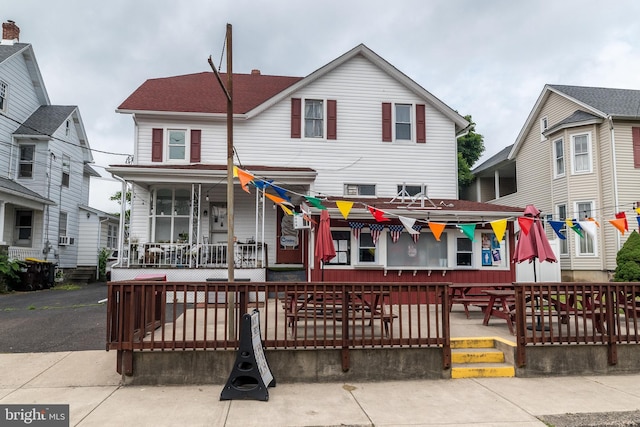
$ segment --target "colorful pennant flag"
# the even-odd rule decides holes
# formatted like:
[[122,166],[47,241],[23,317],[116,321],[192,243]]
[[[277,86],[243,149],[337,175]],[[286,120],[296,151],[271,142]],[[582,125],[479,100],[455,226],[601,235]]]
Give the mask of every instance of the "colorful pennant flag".
[[582,238],[584,238],[584,234],[582,233],[582,229],[580,225],[577,221],[575,222],[572,221],[574,220],[569,220],[568,218],[567,222],[568,224],[571,223],[570,227],[571,227],[572,230]]
[[429,222],[428,225],[430,229],[437,241],[440,241],[440,238],[441,234],[446,226],[446,224],[442,223]]
[[286,194],[287,192],[286,190],[276,185],[274,185],[273,186],[272,181],[270,181],[269,184],[279,196],[291,203],[291,198]]
[[530,229],[533,224],[534,219],[531,217],[518,217],[517,219],[520,227],[524,235],[528,235]]
[[371,206],[368,207],[368,208],[370,212],[373,216],[377,222],[381,222],[390,221],[390,219],[385,217],[385,212],[382,211],[375,208]]
[[287,201],[282,198],[265,192],[264,195],[275,203],[278,204],[284,203],[288,203]]
[[369,229],[372,236],[373,241],[374,245],[378,243],[377,242],[380,236],[381,231],[384,229],[384,225],[380,224],[369,224]]
[[625,212],[618,212],[620,213],[616,213],[615,216],[618,219],[623,219],[624,221],[624,225],[625,231],[628,231],[628,223],[627,221]]
[[322,205],[321,200],[318,198],[317,198],[310,196],[305,196],[305,199],[313,206],[319,209],[324,210],[326,209],[326,207]]
[[638,207],[636,207],[635,210],[638,215],[640,215],[640,206]]
[[590,221],[586,220],[588,221],[579,221],[577,222],[580,227],[589,235],[593,238],[595,238],[596,237],[597,229],[596,223],[594,221]]
[[360,233],[365,224],[364,223],[356,222],[349,222],[349,226],[352,230],[353,235],[355,239],[359,239]]
[[289,208],[283,204],[279,204],[279,205],[284,212],[288,215],[293,215],[293,211]]
[[235,168],[237,172],[237,175],[240,181],[242,189],[247,192],[250,193],[250,192],[247,185],[254,180],[254,176],[248,172],[245,171],[239,168]]
[[490,222],[490,224],[493,230],[497,240],[499,242],[503,240],[507,225],[507,220],[505,219],[500,219],[502,220],[497,220]]
[[555,221],[551,220],[553,221],[549,221],[549,223],[556,234],[561,240],[566,240],[566,236],[562,233],[562,230],[566,223],[563,221]]
[[614,226],[614,227],[620,231],[623,236],[625,233],[625,220],[624,218],[620,218],[618,219],[613,219],[608,221]]
[[637,219],[639,230],[640,232],[640,215],[639,215],[636,217]]
[[388,227],[391,237],[392,242],[395,243],[397,242],[405,226],[401,225],[388,225]]
[[411,218],[399,216],[398,218],[403,225],[411,235],[419,234],[419,231],[418,231],[413,228],[416,220],[413,218]]
[[474,234],[476,226],[477,225],[473,223],[471,224],[459,224],[458,226],[465,235],[472,241],[474,241]]
[[350,201],[344,201],[338,200],[337,202],[336,200],[336,205],[341,213],[345,220],[347,219],[350,212],[354,203]]

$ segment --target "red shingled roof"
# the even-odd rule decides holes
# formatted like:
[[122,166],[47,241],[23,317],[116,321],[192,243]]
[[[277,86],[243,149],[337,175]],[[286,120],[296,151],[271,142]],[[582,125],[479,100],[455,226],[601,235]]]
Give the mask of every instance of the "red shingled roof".
[[[190,112],[201,113],[226,113],[227,105],[227,99],[218,82],[213,72],[203,72],[201,73],[147,80],[126,99],[117,109],[121,110],[148,111]],[[234,114],[242,114],[247,112],[302,79],[302,77],[269,76],[258,74],[233,74],[233,94]],[[221,73],[222,81],[226,84],[226,73]]]

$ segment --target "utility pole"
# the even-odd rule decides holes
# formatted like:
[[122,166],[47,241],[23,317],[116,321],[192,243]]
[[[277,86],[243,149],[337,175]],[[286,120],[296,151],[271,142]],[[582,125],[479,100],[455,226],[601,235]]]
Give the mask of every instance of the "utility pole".
[[[232,25],[227,23],[226,30],[227,67],[227,82],[225,86],[218,71],[215,67],[210,56],[208,61],[227,99],[227,215],[227,226],[228,230],[227,237],[227,253],[228,275],[228,282],[235,282],[235,276],[234,267],[235,263],[234,256],[235,251],[234,244],[234,192],[233,169],[233,156],[234,152],[233,143],[233,110],[232,45]],[[228,292],[227,298],[229,325],[229,338],[235,338],[235,292]]]

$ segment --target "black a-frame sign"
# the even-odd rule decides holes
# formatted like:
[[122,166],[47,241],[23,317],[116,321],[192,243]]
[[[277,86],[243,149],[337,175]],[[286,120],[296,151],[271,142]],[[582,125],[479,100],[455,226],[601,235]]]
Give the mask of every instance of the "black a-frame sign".
[[260,328],[260,315],[258,310],[254,310],[251,314],[244,314],[241,323],[239,347],[233,369],[220,396],[220,400],[248,399],[268,401],[269,397],[268,387],[275,387],[276,382],[271,372],[263,350]]

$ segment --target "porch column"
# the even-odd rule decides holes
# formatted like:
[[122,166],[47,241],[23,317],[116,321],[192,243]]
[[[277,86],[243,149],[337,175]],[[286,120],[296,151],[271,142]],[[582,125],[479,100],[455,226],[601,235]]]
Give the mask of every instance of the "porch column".
[[495,170],[494,175],[494,199],[499,199],[500,197],[500,175],[498,170]]
[[0,201],[0,244],[4,245],[5,244],[6,244],[4,240],[4,234],[5,214],[5,206],[6,202],[2,201]]

